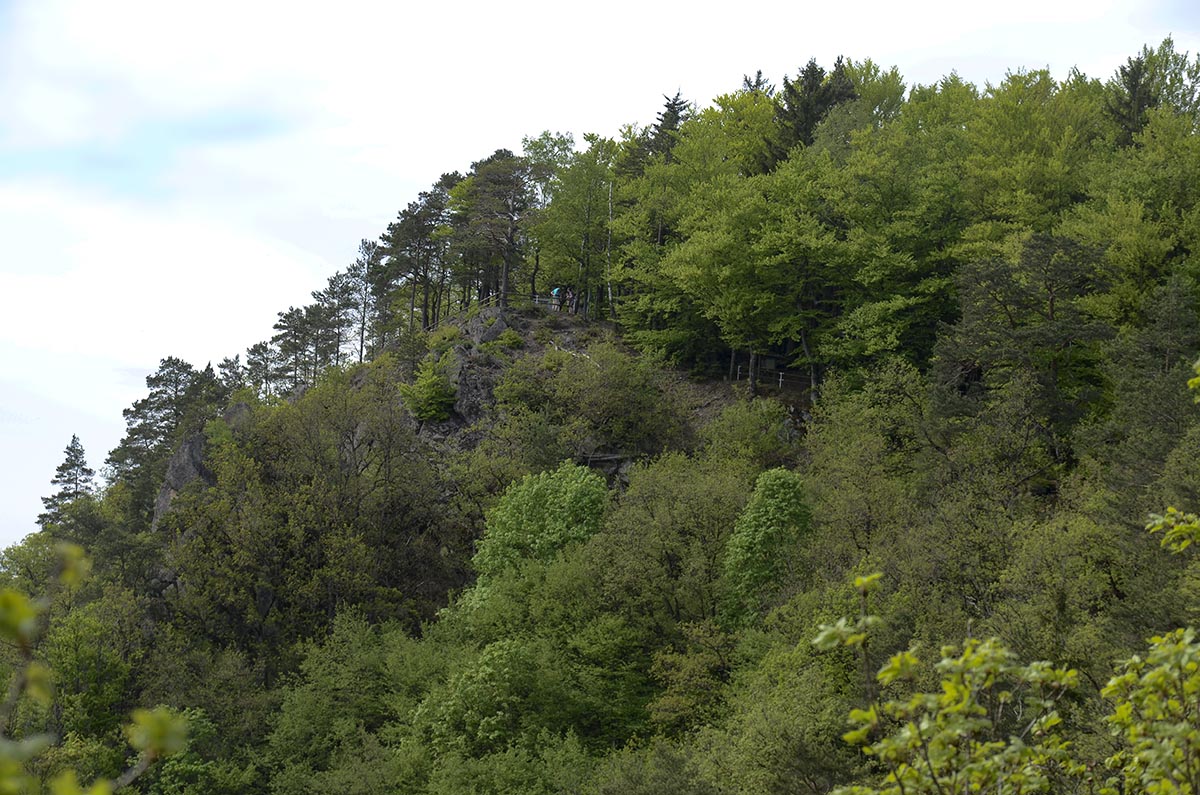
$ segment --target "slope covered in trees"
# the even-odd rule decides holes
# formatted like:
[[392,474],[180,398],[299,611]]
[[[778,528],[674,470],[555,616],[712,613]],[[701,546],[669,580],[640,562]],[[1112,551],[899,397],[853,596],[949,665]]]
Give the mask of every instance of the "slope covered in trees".
[[[670,96],[652,125],[630,125],[617,140],[546,133],[442,176],[304,306],[279,312],[276,336],[210,368],[166,358],[126,415],[128,431],[96,486],[79,441],[72,438],[37,533],[0,558],[5,585],[46,600],[49,620],[32,655],[53,673],[54,701],[17,700],[8,733],[59,738],[29,766],[44,781],[63,768],[115,778],[127,764],[120,721],[136,705],[168,705],[189,718],[189,743],[134,784],[146,793],[750,793],[856,791],[975,791],[1000,781],[1026,791],[1154,790],[1178,771],[1139,743],[1171,720],[1200,732],[1195,713],[1158,712],[1152,672],[1195,660],[1196,565],[1143,530],[1148,514],[1200,505],[1200,412],[1186,388],[1200,344],[1200,65],[1167,42],[1133,56],[1109,81],[1022,71],[983,89],[954,78],[918,87],[868,61],[810,62],[777,90],[760,74],[703,108]],[[93,559],[92,578],[72,589],[51,590],[55,542],[79,543]],[[1188,539],[1189,517],[1167,513],[1171,544]],[[935,669],[930,651],[969,640]],[[1153,632],[1166,639],[1123,669]],[[8,671],[24,670],[28,656],[7,650]],[[910,721],[944,740],[903,733]]]

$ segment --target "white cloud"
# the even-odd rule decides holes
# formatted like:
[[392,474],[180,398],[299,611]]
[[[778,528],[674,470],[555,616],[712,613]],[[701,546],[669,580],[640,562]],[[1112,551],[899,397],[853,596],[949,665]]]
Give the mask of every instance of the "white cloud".
[[286,243],[192,212],[181,212],[173,208],[121,203],[36,184],[0,184],[0,214],[32,200],[43,229],[54,228],[54,234],[29,236],[5,243],[5,257],[45,264],[42,272],[0,272],[0,294],[12,297],[0,319],[0,344],[66,354],[94,345],[118,362],[155,365],[163,355],[175,355],[200,361],[232,354],[269,334],[274,311],[264,311],[264,296],[278,304],[304,301],[311,290],[321,286],[327,264]]

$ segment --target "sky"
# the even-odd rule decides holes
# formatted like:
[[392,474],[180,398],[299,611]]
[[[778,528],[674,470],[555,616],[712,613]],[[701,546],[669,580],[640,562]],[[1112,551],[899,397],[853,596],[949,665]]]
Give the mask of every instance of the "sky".
[[1178,51],[1200,52],[1200,6],[1192,0],[1011,0],[1003,5],[942,1],[823,3],[765,0],[746,5],[618,0],[589,5],[546,1],[385,3],[233,2],[176,3],[159,0],[0,0],[0,492],[0,548],[29,534],[72,434],[77,434],[97,471],[125,431],[121,410],[146,393],[145,378],[168,355],[203,367],[270,337],[278,311],[308,302],[330,275],[352,262],[360,239],[378,237],[401,208],[446,171],[463,170],[500,147],[519,150],[521,139],[546,130],[616,136],[624,123],[651,123],[667,94],[706,104],[760,69],[777,86],[813,56],[827,68],[839,54],[898,68],[909,84],[935,82],[952,71],[981,87],[1019,69],[1047,68],[1060,79],[1073,67],[1105,80],[1133,53],[1172,34]]

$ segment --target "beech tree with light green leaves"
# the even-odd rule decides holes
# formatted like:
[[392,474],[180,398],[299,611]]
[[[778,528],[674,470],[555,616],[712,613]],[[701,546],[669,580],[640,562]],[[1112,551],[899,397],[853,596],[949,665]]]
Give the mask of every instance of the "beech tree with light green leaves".
[[736,617],[756,616],[772,606],[771,593],[793,584],[805,574],[798,569],[809,524],[810,512],[805,500],[802,479],[795,473],[780,469],[771,469],[759,476],[746,507],[736,521],[725,550],[724,573],[731,614]]
[[607,487],[602,478],[590,469],[566,462],[555,471],[531,475],[512,485],[489,515],[487,530],[478,544],[473,564],[482,578],[505,571],[524,559],[546,562],[567,544],[586,540],[598,529],[608,498]]

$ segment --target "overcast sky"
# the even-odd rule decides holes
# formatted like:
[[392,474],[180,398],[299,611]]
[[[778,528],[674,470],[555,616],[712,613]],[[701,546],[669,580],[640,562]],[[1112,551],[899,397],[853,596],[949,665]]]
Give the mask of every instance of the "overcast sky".
[[980,86],[1001,81],[1008,70],[1048,67],[1060,79],[1073,66],[1104,80],[1141,47],[1173,34],[1178,51],[1200,51],[1200,12],[1195,1],[1013,0],[1000,5],[951,2],[802,3],[798,0],[685,4],[616,0],[603,3],[511,2],[334,3],[0,0],[0,452],[0,547],[29,533],[72,434],[78,434],[95,469],[124,432],[121,410],[145,393],[144,377],[168,354],[204,367],[270,336],[277,311],[299,304],[354,258],[359,239],[377,237],[400,209],[439,176],[544,130],[615,135],[623,123],[652,121],[667,93],[705,104],[759,69],[777,85],[812,57],[828,67],[838,54],[897,66],[909,84],[933,82],[953,70]]

